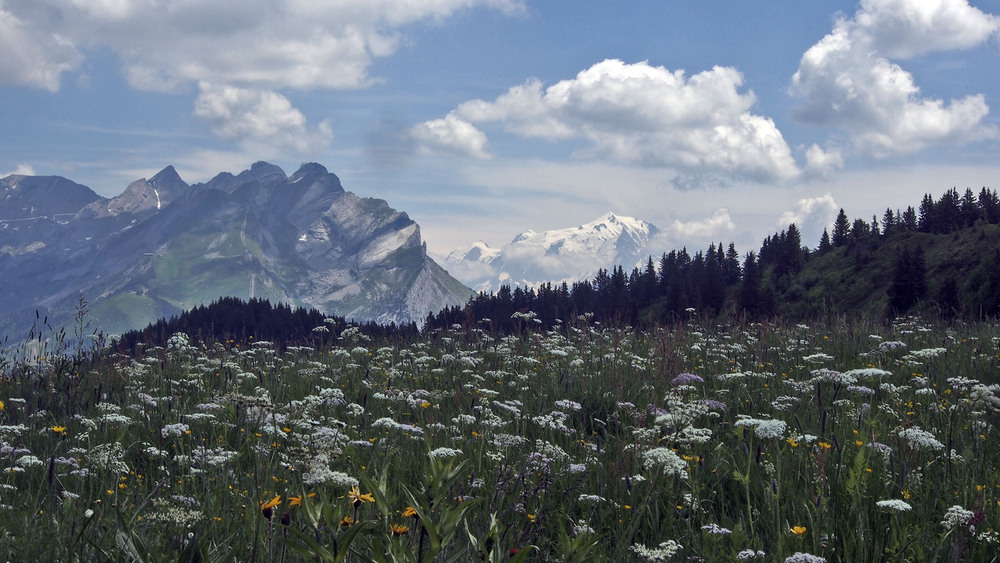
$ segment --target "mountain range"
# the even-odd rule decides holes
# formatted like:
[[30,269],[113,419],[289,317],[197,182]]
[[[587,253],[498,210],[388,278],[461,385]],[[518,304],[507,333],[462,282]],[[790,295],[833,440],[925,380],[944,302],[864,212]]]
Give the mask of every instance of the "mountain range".
[[630,269],[636,266],[644,267],[649,256],[657,257],[664,250],[652,248],[660,229],[650,223],[630,217],[608,213],[591,222],[573,227],[536,232],[531,230],[518,234],[509,243],[498,249],[489,247],[486,243],[479,241],[451,252],[440,260],[450,273],[477,291],[496,291],[503,285],[526,287],[536,287],[543,283],[571,283],[592,278],[601,269],[609,270],[618,264]]
[[319,164],[305,163],[291,176],[275,165],[260,161],[237,175],[223,172],[204,184],[187,185],[170,165],[151,178],[133,181],[120,195],[108,199],[88,188],[62,177],[11,175],[0,181],[0,335],[17,337],[43,314],[53,327],[74,318],[84,297],[91,326],[115,335],[224,296],[254,297],[310,308],[356,320],[389,323],[421,322],[429,312],[464,303],[472,292],[428,257],[418,224],[383,200],[361,197],[344,190],[338,177]]

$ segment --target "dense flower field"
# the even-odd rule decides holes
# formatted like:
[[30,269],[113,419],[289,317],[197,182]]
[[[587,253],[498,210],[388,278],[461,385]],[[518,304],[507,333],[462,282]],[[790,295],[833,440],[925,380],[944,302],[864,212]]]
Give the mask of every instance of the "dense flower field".
[[650,333],[604,328],[582,317],[549,332],[531,331],[532,315],[518,316],[525,328],[518,336],[498,338],[482,331],[443,331],[413,342],[371,342],[356,330],[321,327],[314,346],[276,351],[272,344],[196,346],[183,334],[136,357],[106,356],[82,369],[77,355],[6,359],[0,388],[0,549],[10,560],[395,561],[547,560],[686,561],[991,561],[1000,556],[1000,329],[993,326],[932,326],[910,318],[892,325],[788,326],[717,326],[697,321]]

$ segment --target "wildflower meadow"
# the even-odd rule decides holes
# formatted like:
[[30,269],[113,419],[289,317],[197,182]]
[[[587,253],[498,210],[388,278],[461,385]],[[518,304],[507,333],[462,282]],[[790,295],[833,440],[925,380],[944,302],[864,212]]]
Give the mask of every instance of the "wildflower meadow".
[[3,356],[0,402],[0,553],[19,561],[785,561],[996,561],[1000,554],[1000,328],[992,325],[937,325],[910,318],[888,323],[842,321],[829,325],[720,324],[699,319],[650,331],[605,327],[583,316],[542,331],[527,313],[522,331],[509,336],[456,328],[402,340],[374,341],[354,328],[326,326],[312,345],[282,348],[268,342],[202,344],[177,333],[165,347],[149,347],[132,356],[99,351]]

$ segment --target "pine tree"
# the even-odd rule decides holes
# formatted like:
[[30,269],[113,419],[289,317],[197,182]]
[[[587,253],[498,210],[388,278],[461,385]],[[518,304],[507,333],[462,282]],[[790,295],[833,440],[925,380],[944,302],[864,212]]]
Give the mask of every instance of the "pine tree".
[[818,251],[820,253],[824,253],[828,251],[833,248],[828,231],[825,227],[820,240]]
[[882,224],[882,235],[887,237],[896,231],[897,223],[896,214],[888,207],[883,215]]
[[839,247],[847,245],[849,241],[850,231],[850,225],[849,220],[843,208],[842,207],[835,221],[832,237],[832,242],[835,247]]
[[902,227],[904,231],[916,231],[918,228],[918,221],[916,212],[912,206],[908,206],[902,217],[902,221],[899,223]]

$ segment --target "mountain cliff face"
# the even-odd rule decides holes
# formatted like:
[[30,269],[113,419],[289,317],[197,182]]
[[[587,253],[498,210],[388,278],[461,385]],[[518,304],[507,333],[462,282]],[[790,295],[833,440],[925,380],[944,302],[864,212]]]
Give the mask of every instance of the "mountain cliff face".
[[289,178],[278,166],[258,162],[239,175],[224,173],[203,184],[187,185],[170,166],[148,180],[135,180],[121,195],[108,199],[70,181],[11,176],[0,181],[9,196],[0,203],[0,277],[12,281],[0,289],[0,328],[9,333],[41,309],[57,322],[72,317],[81,292],[90,304],[92,323],[112,335],[224,296],[255,297],[314,308],[353,319],[385,322],[421,322],[429,312],[465,302],[472,292],[428,258],[417,223],[382,200],[360,197],[344,190],[338,177],[317,164],[305,164]]
[[444,264],[452,274],[478,291],[497,291],[501,285],[533,287],[546,282],[573,282],[591,278],[602,268],[610,270],[616,264],[630,269],[644,261],[650,254],[649,242],[659,231],[655,226],[641,220],[609,213],[591,222],[575,227],[536,232],[530,230],[518,235],[501,249],[494,249],[480,241],[451,252],[444,258]]

